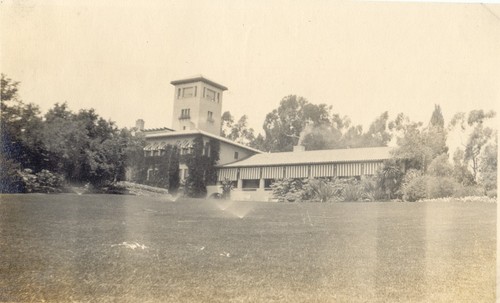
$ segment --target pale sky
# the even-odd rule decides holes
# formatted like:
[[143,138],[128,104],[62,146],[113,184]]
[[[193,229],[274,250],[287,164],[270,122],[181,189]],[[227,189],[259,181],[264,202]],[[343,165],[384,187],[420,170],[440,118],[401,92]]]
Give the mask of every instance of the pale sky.
[[71,109],[95,108],[102,117],[116,121],[120,127],[132,127],[138,117],[146,120],[146,128],[171,126],[172,106],[174,91],[170,81],[194,75],[201,74],[229,88],[224,94],[223,111],[228,110],[237,117],[247,113],[252,127],[260,132],[265,115],[278,106],[281,99],[288,94],[298,94],[313,103],[332,104],[334,112],[349,116],[354,123],[366,126],[384,111],[388,110],[392,119],[399,112],[407,113],[413,120],[428,122],[435,104],[440,104],[447,123],[454,113],[474,109],[496,109],[500,99],[500,5],[374,2],[292,1],[235,1],[214,1],[107,1],[105,5],[97,1],[4,1],[0,4],[1,28],[1,72],[13,79],[21,82],[20,93],[24,101],[38,104],[44,112],[56,103],[66,101]]

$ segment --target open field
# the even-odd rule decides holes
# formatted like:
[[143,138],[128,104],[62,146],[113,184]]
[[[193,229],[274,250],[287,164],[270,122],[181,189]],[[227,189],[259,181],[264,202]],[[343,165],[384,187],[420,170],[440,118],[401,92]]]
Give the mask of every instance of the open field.
[[55,195],[0,195],[0,302],[60,302],[354,302],[491,302],[495,301],[496,235],[496,203],[382,203],[288,204],[190,200],[167,201],[160,198],[128,196],[59,194]]

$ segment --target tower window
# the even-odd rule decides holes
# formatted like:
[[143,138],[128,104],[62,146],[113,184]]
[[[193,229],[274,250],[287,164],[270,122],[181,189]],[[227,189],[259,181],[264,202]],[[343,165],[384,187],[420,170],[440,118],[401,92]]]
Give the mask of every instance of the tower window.
[[234,159],[238,159],[239,157],[239,153],[238,152],[234,152]]
[[210,122],[214,122],[213,116],[213,112],[209,111],[208,112],[207,121]]
[[208,88],[205,89],[204,98],[206,98],[212,101],[215,101],[216,96],[216,92],[215,91]]
[[206,142],[204,147],[203,154],[204,155],[209,156],[210,154],[210,143],[208,142]]
[[182,109],[181,112],[181,117],[180,115],[179,119],[189,119],[190,117],[190,109]]
[[220,101],[220,95],[218,91],[217,93],[217,103],[221,102]]
[[178,100],[181,96],[181,90],[182,89],[178,88],[177,96]]
[[191,97],[195,96],[195,87],[185,87],[182,92],[183,98]]

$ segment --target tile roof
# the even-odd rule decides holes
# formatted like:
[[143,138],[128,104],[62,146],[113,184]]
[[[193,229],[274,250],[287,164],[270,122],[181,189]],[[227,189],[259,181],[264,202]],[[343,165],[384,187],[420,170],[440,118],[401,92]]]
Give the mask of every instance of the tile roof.
[[390,147],[371,147],[369,148],[335,149],[331,150],[301,151],[293,152],[265,153],[257,154],[243,160],[220,166],[224,168],[235,167],[267,166],[280,165],[308,164],[319,163],[348,162],[384,160],[390,158]]

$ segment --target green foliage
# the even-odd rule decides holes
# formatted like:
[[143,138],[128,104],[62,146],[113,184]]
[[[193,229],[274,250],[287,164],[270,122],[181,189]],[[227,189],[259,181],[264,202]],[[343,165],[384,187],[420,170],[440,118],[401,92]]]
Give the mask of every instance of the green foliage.
[[432,176],[443,177],[452,176],[453,172],[453,167],[449,161],[448,160],[448,156],[447,154],[443,154],[432,160],[432,161],[429,165],[427,173]]
[[404,177],[402,188],[403,199],[406,201],[412,202],[420,200],[426,198],[427,196],[426,190],[427,184],[425,176],[422,175],[421,171],[415,170],[413,169],[408,171]]
[[18,193],[25,192],[25,186],[21,176],[20,176],[19,172],[21,168],[20,164],[12,159],[7,158],[3,153],[0,153],[0,193]]
[[483,152],[480,158],[480,170],[479,168],[480,176],[479,180],[486,191],[496,191],[497,187],[497,157],[498,151],[497,140],[497,136],[490,144],[485,147]]
[[73,113],[68,109],[66,104],[57,104],[45,114],[45,127],[43,135],[43,141],[51,156],[51,162],[55,164],[54,169],[64,174],[69,181],[82,182],[88,182],[97,187],[105,186],[113,182],[125,179],[125,171],[127,164],[127,153],[132,135],[129,131],[118,129],[113,122],[105,120],[97,115],[93,109],[87,110],[81,110],[77,113]]
[[334,148],[386,146],[392,136],[388,131],[388,112],[382,113],[370,126],[365,134],[361,125],[352,125],[348,117],[342,117],[338,114],[332,114],[332,107],[325,104],[312,104],[302,97],[294,95],[289,95],[282,99],[278,108],[267,114],[263,126],[265,137],[257,138],[252,145],[263,150],[275,152],[280,151],[291,151],[294,145],[304,145],[307,150],[334,149]]
[[430,124],[431,126],[436,127],[444,128],[444,123],[445,125],[444,119],[440,105],[438,105],[436,104],[430,120]]
[[299,140],[301,133],[309,122],[315,125],[330,124],[330,114],[331,108],[325,104],[316,105],[308,102],[305,98],[294,95],[289,95],[282,99],[278,108],[267,114],[264,123],[263,127],[265,134],[264,150],[269,151],[291,151],[293,147]]
[[343,201],[350,202],[350,201],[354,202],[362,200],[365,195],[363,189],[357,181],[353,181],[355,182],[350,182],[346,184],[345,184],[343,192]]
[[392,136],[388,131],[389,130],[388,126],[388,122],[389,116],[387,111],[379,116],[370,126],[368,131],[364,134],[361,142],[357,147],[370,147],[387,146],[388,142],[391,140]]
[[464,152],[460,149],[457,148],[454,154],[453,159],[454,164],[453,167],[453,171],[452,175],[458,183],[462,185],[463,186],[470,186],[475,184],[474,175],[473,177],[472,173],[468,170],[466,162],[464,160]]
[[26,104],[18,97],[18,87],[19,83],[12,81],[3,74],[1,75],[0,124],[0,152],[5,158],[18,163],[21,169],[26,168],[31,168],[37,171],[48,168],[47,157],[47,153],[41,140],[43,122],[40,116],[40,112],[38,107],[32,104]]
[[146,174],[142,175],[142,179],[139,180],[139,183],[143,183],[148,185],[167,189],[172,193],[176,192],[179,186],[179,159],[180,157],[178,148],[169,144],[156,156],[144,157],[144,167],[139,169],[142,171],[147,171],[150,167],[153,173],[150,175],[150,179],[146,181]]
[[286,178],[281,180],[276,180],[272,185],[271,183],[271,188],[273,192],[273,196],[279,200],[277,201],[284,202],[293,202],[301,199],[305,191],[304,189],[305,185],[303,180],[297,179]]
[[307,126],[301,136],[303,137],[301,144],[305,146],[307,150],[318,150],[323,149],[346,148],[386,146],[391,139],[391,135],[388,131],[387,124],[388,116],[388,112],[384,112],[371,124],[368,131],[365,134],[361,125],[356,125],[350,126],[350,121],[347,117],[341,118],[337,115],[332,116],[330,123],[315,124]]
[[244,114],[235,124],[234,118],[229,111],[223,113],[221,120],[221,136],[229,139],[235,142],[242,144],[248,145],[256,139],[253,128],[248,128],[248,117]]
[[125,150],[126,162],[126,166],[129,170],[130,174],[130,181],[138,183],[143,183],[146,179],[147,175],[146,158],[144,155],[144,149],[146,142],[144,133],[138,131],[134,129],[130,130],[132,131],[124,130],[128,132],[128,139],[127,144]]
[[229,199],[231,191],[235,188],[234,187],[233,182],[231,181],[227,178],[226,178],[221,182],[222,188],[222,198],[225,199]]
[[478,186],[461,186],[451,175],[443,175],[442,173],[431,175],[423,175],[421,171],[411,170],[406,173],[402,187],[403,199],[411,202],[421,200],[426,198],[431,199],[441,198],[454,196],[456,197],[484,195],[484,192]]
[[2,178],[2,191],[21,191],[19,180],[14,177],[13,170],[31,169],[34,174],[46,170],[63,175],[69,182],[88,182],[97,187],[106,185],[124,179],[127,165],[127,149],[133,137],[129,131],[118,129],[113,122],[105,120],[97,115],[93,109],[87,110],[81,110],[77,113],[73,113],[68,109],[66,104],[57,104],[45,114],[45,119],[42,119],[38,106],[23,103],[18,96],[18,83],[13,81],[2,74],[1,85],[1,117],[0,122],[2,162],[7,164],[7,177]]
[[429,176],[425,176],[426,184],[426,197],[432,199],[438,198],[449,197],[453,196],[457,190],[459,186],[458,182],[451,177],[439,176],[441,177]]
[[204,164],[205,172],[205,181],[207,185],[215,185],[217,182],[217,170],[216,166],[220,158],[220,143],[218,140],[210,139],[208,142],[209,148],[209,152],[208,159],[205,159],[205,166]]
[[20,175],[24,184],[25,192],[32,193],[38,192],[47,193],[57,193],[62,192],[64,185],[64,179],[62,175],[43,170],[35,174],[32,170],[28,169],[24,169],[23,171],[20,171]]
[[385,198],[382,199],[389,199],[400,198],[402,194],[400,191],[404,176],[403,165],[404,160],[394,159],[389,159],[384,161],[382,168],[378,171],[375,178],[377,185],[377,195]]
[[432,126],[423,129],[422,122],[412,122],[408,117],[401,113],[395,120],[390,122],[389,126],[396,136],[397,144],[399,146],[392,151],[393,157],[404,161],[407,169],[417,169],[425,172],[428,166],[435,157],[443,153],[447,152],[446,141],[447,134],[444,129],[438,126]]
[[310,179],[309,182],[310,188],[311,188],[315,198],[321,202],[325,202],[332,201],[336,197],[340,197],[342,193],[342,187],[336,186],[324,180],[320,179]]
[[[215,184],[217,181],[216,164],[219,159],[220,147],[220,143],[218,140],[210,139],[205,146],[202,136],[200,134],[194,138],[192,148],[193,146],[193,152],[186,156],[186,164],[189,170],[189,175],[185,185],[185,193],[191,197],[203,197],[207,194],[206,185]],[[208,154],[205,152],[209,150]]]
[[479,181],[479,173],[481,169],[481,155],[484,149],[493,139],[496,140],[496,132],[491,128],[484,125],[484,122],[495,117],[496,115],[495,111],[471,110],[467,116],[465,113],[457,113],[450,122],[450,129],[458,128],[463,132],[467,132],[468,134],[467,142],[464,149],[463,160],[466,166],[472,170],[474,181]]
[[323,202],[346,201],[373,201],[377,194],[376,181],[372,178],[367,178],[361,181],[354,178],[331,178],[293,179],[289,178],[275,181],[271,186],[275,198],[282,202],[287,201],[291,202],[296,201],[312,201]]
[[481,186],[477,185],[464,186],[460,184],[457,183],[455,190],[453,194],[453,197],[463,197],[480,196],[484,196],[485,194],[485,190]]

